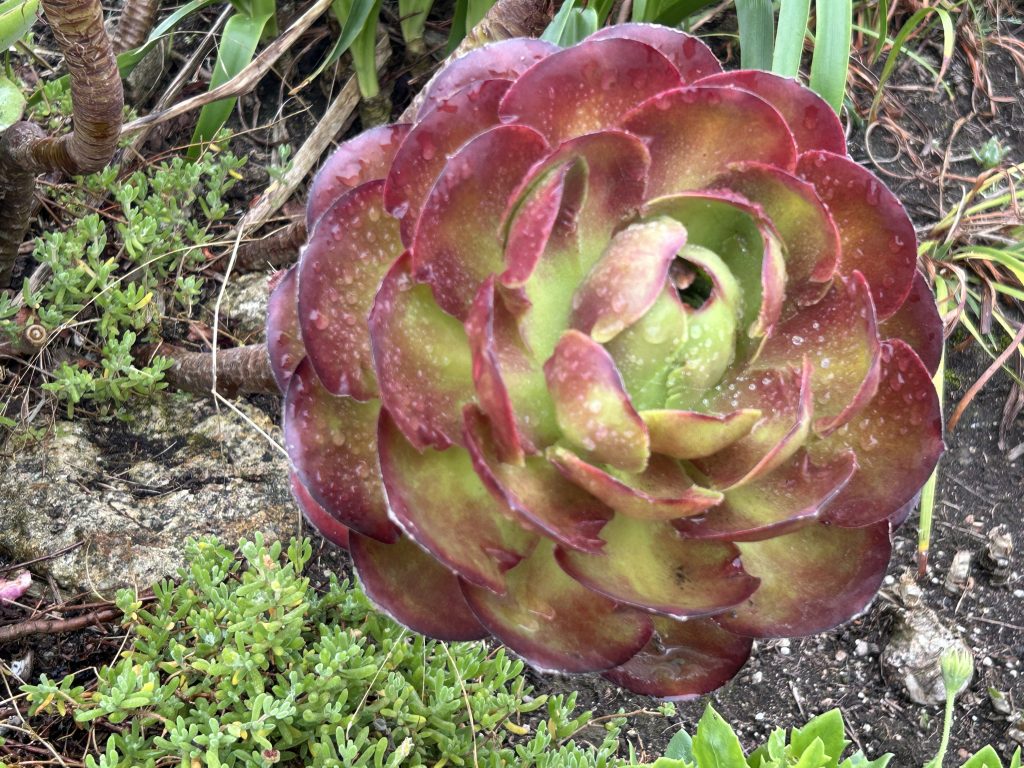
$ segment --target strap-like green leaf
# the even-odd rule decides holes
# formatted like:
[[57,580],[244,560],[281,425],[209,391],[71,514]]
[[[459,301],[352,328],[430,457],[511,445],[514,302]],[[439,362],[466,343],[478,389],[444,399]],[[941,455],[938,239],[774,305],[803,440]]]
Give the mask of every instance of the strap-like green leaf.
[[0,133],[21,119],[26,101],[19,86],[0,74]]
[[736,0],[736,5],[739,27],[741,58],[741,68],[747,69],[770,70],[772,63],[774,36],[774,15],[771,0]]
[[845,94],[849,62],[852,31],[852,0],[816,0],[816,40],[812,62],[810,81],[811,88],[824,98],[838,113],[841,108]]
[[798,73],[806,35],[809,12],[810,0],[781,0],[778,27],[772,66],[772,71],[777,74],[794,78]]
[[[255,17],[236,14],[226,22],[210,84],[211,89],[218,87],[238,74],[253,58],[264,29],[270,17],[263,15]],[[197,157],[205,144],[212,140],[231,114],[237,99],[229,97],[207,105],[201,110],[188,154],[191,159]]]
[[308,77],[306,77],[300,87],[304,86],[316,78],[325,70],[336,62],[350,48],[357,37],[371,21],[376,30],[377,19],[374,13],[375,0],[334,0],[331,7],[341,26],[341,32],[327,55]]

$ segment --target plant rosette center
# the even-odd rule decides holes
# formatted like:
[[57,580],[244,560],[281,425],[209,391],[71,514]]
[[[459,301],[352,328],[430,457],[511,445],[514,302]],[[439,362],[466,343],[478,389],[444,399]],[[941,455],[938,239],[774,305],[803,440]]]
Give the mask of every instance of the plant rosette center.
[[328,538],[349,548],[367,594],[405,626],[440,639],[465,640],[493,635],[538,668],[575,672],[597,671],[632,691],[668,698],[687,698],[723,685],[745,663],[754,638],[808,635],[831,628],[862,611],[880,586],[891,552],[891,527],[902,522],[942,451],[940,408],[931,380],[941,354],[941,325],[929,287],[917,269],[915,232],[900,202],[877,178],[848,157],[841,124],[827,104],[794,80],[752,71],[725,72],[702,42],[674,29],[633,24],[607,28],[571,48],[517,38],[480,48],[450,64],[430,83],[414,122],[372,129],[341,146],[318,173],[308,200],[309,243],[272,294],[267,331],[271,360],[285,399],[284,425],[296,499],[308,518]]

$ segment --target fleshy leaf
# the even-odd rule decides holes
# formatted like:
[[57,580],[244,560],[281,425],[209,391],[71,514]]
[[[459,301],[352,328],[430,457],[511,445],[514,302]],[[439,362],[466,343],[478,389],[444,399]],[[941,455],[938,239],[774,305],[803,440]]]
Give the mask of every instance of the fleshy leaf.
[[352,536],[352,557],[364,591],[371,601],[397,621],[415,631],[443,641],[466,641],[483,639],[489,634],[480,624],[463,597],[458,578],[405,536],[391,544],[381,543],[357,534]]
[[613,360],[604,348],[587,336],[571,329],[563,335],[552,356],[543,366],[555,407],[556,418],[564,436],[571,443],[584,451],[586,456],[629,472],[641,472],[646,466],[650,451],[646,426],[631,404]]
[[268,302],[267,336],[268,350],[272,373],[282,394],[287,391],[289,381],[294,371],[302,361],[306,353],[301,337],[298,310],[296,267],[292,267],[283,273],[270,295]]
[[746,603],[715,617],[716,621],[727,630],[752,637],[797,637],[815,634],[829,629],[854,617],[866,607],[881,585],[892,552],[888,520],[874,525],[852,529],[815,523],[792,533],[756,542],[737,543],[745,570],[762,581],[759,588]]
[[392,517],[409,537],[464,579],[497,593],[504,593],[505,585],[504,573],[528,554],[537,538],[507,519],[508,510],[490,494],[474,471],[469,454],[457,445],[440,452],[429,448],[420,452],[407,441],[386,411],[382,411],[379,426],[380,466]]
[[461,322],[445,313],[435,304],[429,286],[414,283],[409,274],[409,256],[405,255],[399,259],[386,276],[378,292],[369,321],[371,340],[381,398],[405,436],[417,447],[431,446],[441,449],[460,441],[462,428],[461,407],[474,397],[469,346]]
[[780,324],[775,333],[763,346],[755,365],[760,368],[775,369],[785,365],[796,365],[801,358],[809,359],[812,365],[811,385],[814,394],[815,430],[820,434],[827,434],[849,420],[870,401],[877,389],[880,369],[880,349],[874,311],[868,285],[861,275],[856,272],[848,277],[838,277],[827,294],[818,303],[800,310]]
[[713,182],[714,186],[733,191],[754,203],[761,206],[785,247],[787,282],[787,295],[794,295],[798,303],[811,303],[822,295],[838,264],[840,248],[838,232],[827,209],[818,197],[813,186],[778,168],[759,163],[742,163],[732,168]]
[[289,475],[291,491],[297,505],[305,518],[319,533],[323,538],[344,549],[348,549],[350,534],[350,530],[315,501],[295,472],[291,471]]
[[775,371],[742,371],[716,387],[703,402],[712,413],[749,408],[760,410],[764,415],[749,434],[715,454],[694,460],[694,465],[718,488],[726,490],[738,487],[770,472],[788,459],[802,446],[810,431],[812,404],[810,381],[811,373],[810,363],[805,360],[802,370],[782,369]]
[[523,344],[514,316],[506,307],[502,296],[495,292],[493,275],[482,285],[465,324],[467,334],[472,352],[474,385],[480,407],[489,417],[504,461],[521,464],[524,451],[536,453],[560,438],[552,399],[548,391],[544,371]]
[[608,472],[585,461],[572,452],[556,446],[548,451],[549,459],[564,477],[602,501],[617,512],[637,519],[654,521],[674,519],[699,514],[720,503],[723,497],[721,493],[697,486],[676,460],[663,456],[653,455],[645,471],[636,474]]
[[724,502],[701,517],[675,521],[674,526],[687,537],[699,539],[720,539],[730,541],[752,541],[784,534],[818,519],[829,503],[849,481],[857,466],[853,451],[841,454],[827,465],[813,464],[806,452],[799,452],[777,469],[753,482],[726,492]]
[[635,693],[671,700],[684,701],[698,697],[724,685],[737,673],[749,657],[753,642],[751,638],[736,635],[724,629],[709,619],[693,619],[678,621],[663,616],[653,616],[655,632],[647,646],[622,666],[601,674],[610,681]]
[[645,43],[656,49],[672,62],[681,75],[684,83],[690,83],[721,71],[721,65],[707,46],[699,39],[682,31],[661,25],[641,23],[626,23],[606,27],[589,36],[587,40],[628,39]]
[[825,458],[837,452],[851,449],[856,452],[860,468],[849,483],[827,509],[824,519],[838,526],[863,526],[888,518],[914,497],[930,476],[943,449],[941,413],[936,392],[929,373],[914,351],[902,340],[894,339],[882,343],[881,379],[876,396],[858,415],[823,441],[811,445],[812,456]]
[[602,530],[601,537],[608,543],[599,554],[557,551],[557,561],[574,579],[616,601],[678,618],[698,617],[715,614],[745,601],[756,591],[759,582],[745,573],[737,561],[738,549],[729,543],[696,541],[683,538],[668,522],[652,522],[618,515]]
[[560,50],[558,46],[538,39],[524,38],[513,38],[482,46],[473,50],[444,67],[429,83],[417,119],[424,120],[428,113],[454,94],[469,85],[478,81],[500,79],[513,80],[540,60]]
[[932,376],[936,373],[941,359],[944,341],[942,320],[939,315],[935,297],[924,274],[917,271],[908,297],[895,314],[879,324],[879,335],[883,338],[898,338],[908,343],[919,356]]
[[893,315],[908,296],[914,277],[917,259],[915,230],[903,206],[893,193],[869,171],[849,158],[822,151],[804,153],[799,160],[798,175],[813,184],[818,194],[828,207],[839,232],[842,249],[839,267],[840,274],[849,275],[856,270],[864,275],[870,286],[878,318],[883,320]]
[[680,85],[683,81],[676,67],[663,55],[645,43],[621,39],[590,40],[562,50],[542,60],[517,79],[504,98],[500,111],[504,120],[529,125],[537,129],[554,145],[571,138],[597,132],[612,126],[620,116],[649,97]]
[[[463,320],[480,285],[488,275],[503,272],[504,264],[500,230],[509,199],[530,167],[545,154],[547,148],[543,137],[531,128],[515,125],[502,125],[490,129],[476,136],[449,159],[426,199],[414,235],[412,251],[416,277],[431,285],[438,304],[448,313]],[[481,168],[489,168],[488,174],[475,172]]]
[[376,291],[383,277],[402,252],[397,221],[385,212],[383,206],[383,180],[376,180],[362,185],[344,195],[324,213],[302,252],[298,267],[298,312],[308,358],[324,386],[335,395],[347,394],[361,401],[376,397],[377,393],[367,322]]
[[376,434],[379,405],[376,401],[360,402],[348,397],[337,397],[328,392],[317,378],[307,359],[297,369],[291,379],[284,402],[284,440],[295,472],[316,503],[348,528],[386,542],[394,541],[399,534],[388,518],[378,467]]
[[[667,378],[676,366],[687,362],[676,356],[688,339],[688,319],[693,311],[683,305],[674,287],[667,283],[652,307],[638,322],[626,329],[609,342],[606,347],[621,374],[626,389],[636,408],[661,408],[667,401]],[[731,335],[728,339],[730,350],[733,340]],[[726,316],[733,317],[730,311]]]
[[340,145],[329,157],[315,177],[308,193],[307,216],[307,229],[312,232],[321,216],[345,193],[364,183],[386,177],[391,163],[411,126],[407,124],[393,124],[373,128]]
[[599,501],[562,477],[546,459],[536,456],[526,456],[522,466],[513,466],[499,460],[492,431],[480,412],[467,406],[465,441],[477,473],[488,489],[513,512],[524,525],[545,535],[561,545],[584,551],[596,551],[604,545],[597,534],[612,515],[612,511]]
[[503,597],[464,582],[462,586],[468,602],[484,626],[513,651],[538,668],[568,672],[584,672],[606,670],[624,663],[647,644],[653,630],[649,616],[634,609],[622,606],[584,587],[565,573],[555,561],[550,544],[542,544],[527,558],[506,574],[508,593]]
[[840,154],[846,154],[846,143],[843,127],[835,111],[817,94],[794,79],[756,70],[739,70],[712,75],[703,80],[701,84],[720,86],[733,86],[754,93],[770,104],[783,116],[794,135],[798,152],[821,149]]
[[587,275],[573,298],[572,327],[588,334],[599,343],[608,342],[624,329],[639,320],[654,304],[664,287],[670,264],[686,242],[686,229],[674,219],[662,217],[631,225],[614,235],[604,254]]
[[648,427],[652,452],[663,454],[679,459],[693,459],[708,456],[718,452],[748,434],[763,414],[758,409],[743,409],[720,415],[688,411],[660,409],[639,412]]
[[[742,298],[732,302],[742,309],[742,325],[750,337],[761,337],[770,333],[780,315],[786,287],[786,265],[778,236],[760,208],[753,205],[743,197],[724,190],[702,190],[664,197],[652,200],[644,210],[647,215],[668,216],[681,222],[687,229],[689,246],[702,246],[717,256],[739,283]],[[703,263],[697,263],[701,268],[708,269]]]
[[401,220],[402,242],[411,243],[422,207],[435,181],[452,155],[469,140],[486,129],[498,124],[498,104],[511,83],[507,80],[485,80],[473,83],[454,93],[413,127],[396,155],[388,173],[384,191],[385,206],[392,215]]
[[766,102],[751,93],[737,89],[697,85],[660,93],[637,107],[622,119],[621,126],[644,140],[651,153],[652,160],[647,197],[655,197],[703,187],[735,162],[756,161],[793,171],[796,164],[796,150],[792,135],[781,115]]

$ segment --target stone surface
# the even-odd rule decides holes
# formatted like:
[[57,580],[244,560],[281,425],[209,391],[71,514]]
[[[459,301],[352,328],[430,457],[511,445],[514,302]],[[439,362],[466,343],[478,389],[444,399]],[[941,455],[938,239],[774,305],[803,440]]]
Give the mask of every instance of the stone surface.
[[[108,595],[117,587],[129,585],[144,588],[159,579],[174,575],[182,561],[182,544],[185,538],[212,535],[231,543],[260,530],[270,539],[291,537],[299,531],[300,516],[290,497],[286,458],[248,423],[225,406],[218,413],[213,403],[174,395],[161,398],[158,404],[137,407],[130,422],[58,421],[45,440],[18,449],[13,458],[0,458],[0,555],[13,563],[35,560],[70,547],[68,553],[32,565],[37,573],[48,573],[62,586],[72,590],[84,589]],[[238,408],[264,431],[280,441],[280,431],[265,413],[242,402]]]
[[[919,605],[913,608],[897,611],[893,631],[879,656],[885,678],[900,687],[911,701],[920,705],[944,704],[945,700],[945,690],[940,665],[940,656],[948,647],[957,647],[969,654],[972,654],[970,647],[941,622],[935,612],[923,605]],[[969,686],[969,680],[956,692],[957,696]]]
[[257,343],[264,339],[267,308],[269,296],[268,283],[270,275],[260,272],[230,276],[221,307],[221,313],[227,328],[238,340],[240,344]]

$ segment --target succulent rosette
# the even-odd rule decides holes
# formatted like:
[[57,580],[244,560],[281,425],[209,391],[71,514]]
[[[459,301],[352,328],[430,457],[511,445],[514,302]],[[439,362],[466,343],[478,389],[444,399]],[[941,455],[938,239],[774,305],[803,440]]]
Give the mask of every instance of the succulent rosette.
[[272,364],[285,396],[284,425],[297,502],[326,537],[348,546],[367,594],[397,621],[432,637],[460,641],[492,635],[537,667],[572,672],[598,671],[628,689],[661,697],[684,698],[721,686],[743,666],[754,638],[808,635],[833,627],[863,610],[881,583],[891,553],[890,530],[932,472],[942,448],[940,409],[931,379],[941,352],[941,326],[926,281],[916,270],[915,232],[901,204],[879,180],[848,157],[841,123],[822,99],[793,80],[753,71],[725,72],[702,42],[677,30],[622,24],[565,49],[538,40],[512,39],[479,49],[448,65],[431,83],[414,122],[373,129],[341,146],[318,174],[308,198],[309,244],[272,294],[268,333]]

